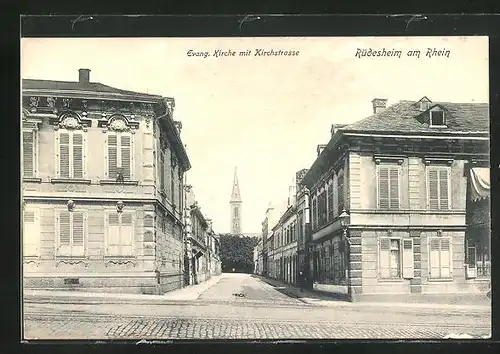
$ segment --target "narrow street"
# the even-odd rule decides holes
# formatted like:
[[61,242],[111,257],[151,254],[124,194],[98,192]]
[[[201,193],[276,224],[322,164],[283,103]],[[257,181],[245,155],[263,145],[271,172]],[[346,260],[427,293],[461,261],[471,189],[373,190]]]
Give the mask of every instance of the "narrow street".
[[[191,300],[173,299],[175,294],[162,296],[95,294],[96,295],[55,292],[53,296],[25,293],[24,316],[24,339],[128,339],[132,340],[151,339],[320,339],[366,338],[405,339],[444,338],[451,334],[469,334],[475,337],[485,336],[490,333],[491,312],[488,308],[479,306],[411,306],[403,304],[362,304],[311,298],[298,298],[286,295],[285,287],[273,286],[257,277],[245,274],[223,274],[207,289],[198,294],[191,294]],[[198,286],[182,290],[186,295],[188,291],[196,292]]]

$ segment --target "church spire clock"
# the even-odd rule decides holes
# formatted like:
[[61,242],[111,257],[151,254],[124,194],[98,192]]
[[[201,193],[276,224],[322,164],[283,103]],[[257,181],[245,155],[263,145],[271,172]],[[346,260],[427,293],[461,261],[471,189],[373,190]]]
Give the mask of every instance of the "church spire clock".
[[241,216],[242,202],[239,187],[236,167],[234,173],[234,177],[231,197],[230,202],[230,219],[231,225],[230,229],[232,234],[236,234],[237,235],[241,234]]

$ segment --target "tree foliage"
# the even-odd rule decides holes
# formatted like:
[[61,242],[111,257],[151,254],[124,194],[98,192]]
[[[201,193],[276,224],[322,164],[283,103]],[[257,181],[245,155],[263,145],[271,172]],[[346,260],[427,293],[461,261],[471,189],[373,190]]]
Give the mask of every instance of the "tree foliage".
[[253,251],[259,240],[257,237],[253,237],[229,234],[220,234],[220,245],[221,255],[222,271],[227,272],[238,272],[242,272],[249,273],[253,272],[254,266]]

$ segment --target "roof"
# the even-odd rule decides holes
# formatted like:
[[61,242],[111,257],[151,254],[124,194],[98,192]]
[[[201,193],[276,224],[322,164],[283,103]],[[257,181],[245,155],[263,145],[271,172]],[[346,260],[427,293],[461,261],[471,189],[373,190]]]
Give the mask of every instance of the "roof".
[[128,98],[134,100],[142,99],[149,102],[156,101],[163,98],[161,96],[119,89],[96,82],[91,82],[85,83],[79,82],[46,80],[22,79],[22,91],[35,91],[41,93],[45,91],[48,93],[55,91],[61,92],[86,94],[86,96],[90,96],[98,94],[100,96],[107,96],[104,98],[110,98],[114,97],[117,99],[123,99]]
[[446,112],[446,122],[447,128],[431,128],[428,123],[419,118],[427,112],[420,111],[415,101],[401,100],[378,113],[372,115],[353,124],[345,126],[341,131],[366,131],[401,132],[434,132],[438,131],[443,133],[448,132],[489,132],[489,104],[485,103],[461,103],[439,102],[432,102],[429,107],[430,110],[437,105],[443,108]]

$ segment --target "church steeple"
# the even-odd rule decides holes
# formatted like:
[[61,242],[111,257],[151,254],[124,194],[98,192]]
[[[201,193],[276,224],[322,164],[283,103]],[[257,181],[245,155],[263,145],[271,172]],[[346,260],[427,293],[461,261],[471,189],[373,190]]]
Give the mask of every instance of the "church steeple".
[[230,226],[231,234],[237,235],[241,234],[241,212],[242,206],[241,208],[242,203],[237,175],[237,171],[235,167],[232,192],[230,202]]
[[233,190],[232,188],[231,202],[241,202],[241,199],[239,187],[237,175],[237,171],[236,167],[234,171]]

